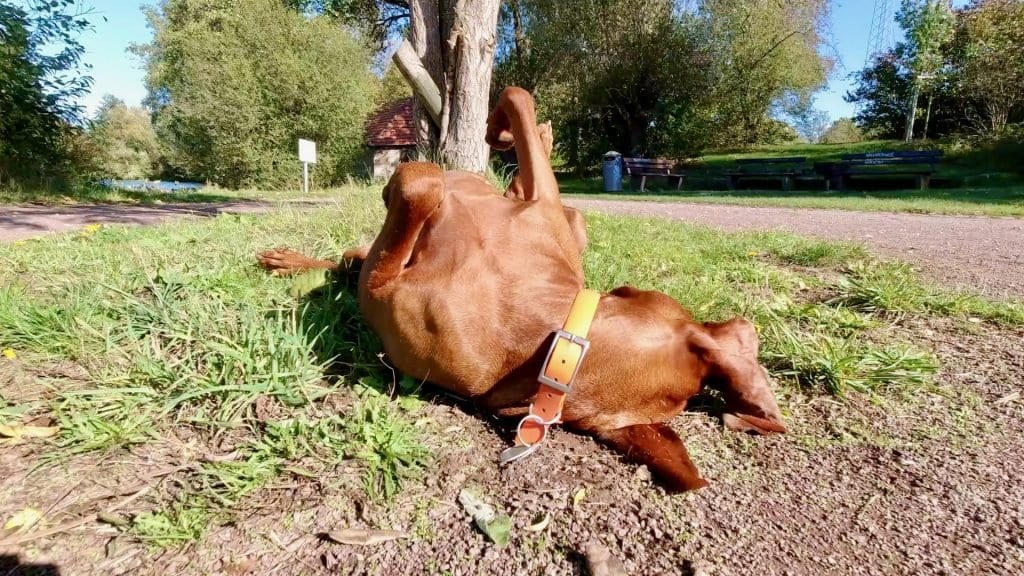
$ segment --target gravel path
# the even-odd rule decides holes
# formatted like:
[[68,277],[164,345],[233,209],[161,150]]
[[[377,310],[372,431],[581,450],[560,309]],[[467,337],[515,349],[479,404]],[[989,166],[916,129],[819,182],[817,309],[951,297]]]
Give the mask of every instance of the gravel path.
[[749,229],[784,230],[815,237],[861,242],[880,254],[899,258],[920,266],[926,274],[943,283],[1000,298],[1024,296],[1024,219],[872,212],[858,212],[838,210],[752,207],[691,203],[595,200],[571,198],[564,203],[584,210],[670,218],[702,224],[727,230],[745,230]]
[[55,233],[77,230],[89,224],[155,224],[175,218],[189,216],[213,216],[223,213],[256,213],[269,211],[274,208],[274,204],[246,201],[218,203],[191,203],[147,205],[106,204],[58,206],[30,205],[0,205],[0,242],[10,242]]
[[[921,267],[926,274],[942,283],[999,298],[1018,298],[1024,295],[1024,219],[861,212],[834,210],[749,207],[722,205],[567,198],[564,203],[583,209],[611,213],[664,217],[703,224],[727,230],[765,229],[786,230],[805,235],[864,243],[878,253],[903,259]],[[169,204],[150,206],[114,205],[82,205],[63,207],[39,206],[0,206],[0,242],[13,241],[56,232],[73,230],[95,223],[150,224],[184,216],[211,216],[223,213],[258,213],[274,209],[274,204],[255,202],[234,202],[210,204]],[[323,201],[289,202],[290,205],[322,205]]]

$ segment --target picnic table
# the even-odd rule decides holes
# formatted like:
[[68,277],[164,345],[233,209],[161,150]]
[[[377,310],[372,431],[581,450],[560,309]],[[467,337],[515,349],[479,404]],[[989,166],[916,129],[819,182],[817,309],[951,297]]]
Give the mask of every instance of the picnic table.
[[916,186],[921,191],[929,188],[931,179],[943,157],[943,152],[939,150],[924,150],[922,151],[883,151],[879,152],[843,155],[839,162],[817,163],[815,170],[826,178],[826,189],[844,190],[848,188],[853,177],[868,178],[872,177],[909,176],[914,177]]
[[806,178],[814,174],[805,157],[778,157],[776,158],[745,158],[736,160],[734,168],[725,172],[730,190],[737,189],[740,180],[745,179],[770,180],[779,179],[784,190],[793,190],[795,180]]
[[640,191],[644,191],[647,183],[648,178],[665,179],[670,185],[674,180],[676,191],[682,188],[686,174],[679,172],[674,172],[674,163],[668,160],[660,159],[651,159],[635,157],[624,157],[623,162],[627,173],[630,177],[631,189],[638,182]]

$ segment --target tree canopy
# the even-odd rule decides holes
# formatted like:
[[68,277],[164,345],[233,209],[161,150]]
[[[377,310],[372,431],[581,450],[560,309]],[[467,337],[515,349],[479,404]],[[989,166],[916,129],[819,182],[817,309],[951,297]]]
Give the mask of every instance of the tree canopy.
[[32,0],[17,2],[2,0],[0,4],[0,183],[10,180],[38,181],[65,177],[72,159],[77,136],[75,126],[81,119],[81,107],[77,99],[89,90],[91,80],[82,61],[83,48],[78,41],[78,34],[90,26],[74,0]]
[[915,115],[915,134],[919,136],[941,137],[953,134],[980,134],[995,136],[1004,132],[1012,123],[1024,121],[1024,3],[1019,0],[974,0],[965,8],[950,12],[945,2],[907,0],[899,16],[900,25],[906,28],[908,38],[877,58],[866,68],[855,74],[855,88],[845,96],[847,101],[860,104],[856,121],[860,127],[879,136],[892,137],[901,134],[906,124],[907,110],[916,82],[927,96],[929,104]]
[[252,185],[289,186],[298,182],[295,146],[298,138],[309,138],[319,143],[318,181],[328,184],[339,181],[352,171],[361,151],[364,122],[375,105],[377,84],[370,71],[371,51],[353,31],[329,16],[306,16],[278,0],[167,0],[147,12],[154,35],[153,42],[134,48],[146,63],[148,95],[145,104],[153,111],[157,133],[166,147],[171,171],[231,187]]

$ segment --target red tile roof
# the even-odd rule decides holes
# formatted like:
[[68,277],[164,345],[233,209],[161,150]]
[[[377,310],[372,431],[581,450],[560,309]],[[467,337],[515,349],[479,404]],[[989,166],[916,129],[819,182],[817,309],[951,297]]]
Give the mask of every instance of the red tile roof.
[[415,119],[413,111],[413,98],[409,97],[386,105],[372,116],[367,123],[366,132],[366,142],[371,147],[403,147],[416,145],[416,136]]

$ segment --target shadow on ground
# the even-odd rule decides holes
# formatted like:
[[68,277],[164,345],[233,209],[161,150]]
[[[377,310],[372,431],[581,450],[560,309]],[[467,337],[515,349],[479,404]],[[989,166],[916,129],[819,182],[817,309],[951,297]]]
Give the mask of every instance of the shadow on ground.
[[18,556],[6,555],[0,555],[0,575],[7,576],[61,576],[60,568],[55,565],[49,564],[39,564],[23,562]]

